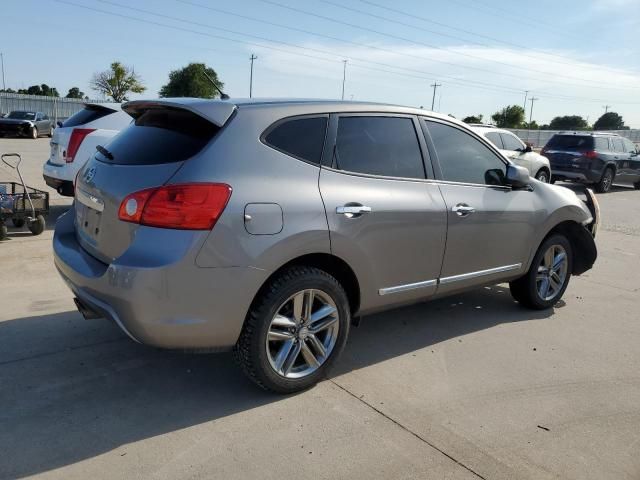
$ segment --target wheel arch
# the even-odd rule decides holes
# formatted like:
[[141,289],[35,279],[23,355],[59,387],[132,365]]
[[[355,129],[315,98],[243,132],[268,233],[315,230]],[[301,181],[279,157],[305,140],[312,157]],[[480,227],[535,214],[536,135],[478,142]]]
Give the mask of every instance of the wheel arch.
[[544,237],[540,243],[540,246],[549,237],[557,233],[561,234],[568,239],[572,247],[572,275],[579,275],[590,269],[593,265],[597,257],[597,251],[594,239],[590,232],[584,226],[577,222],[571,220],[567,220],[555,225]]

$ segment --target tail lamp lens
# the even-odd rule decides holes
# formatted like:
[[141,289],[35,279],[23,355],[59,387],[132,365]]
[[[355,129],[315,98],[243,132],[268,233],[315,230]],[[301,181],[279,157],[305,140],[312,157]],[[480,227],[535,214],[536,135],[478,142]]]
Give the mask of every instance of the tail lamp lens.
[[597,156],[598,156],[596,152],[592,150],[584,152],[584,157],[591,159],[597,158]]
[[214,183],[192,183],[186,184],[169,185],[140,191],[131,194],[124,198],[119,209],[119,219],[125,221],[153,227],[177,229],[200,230],[211,230],[224,210],[233,191],[229,185]]
[[81,144],[86,137],[86,136],[95,131],[95,129],[89,129],[75,128],[72,132],[70,138],[67,149],[65,155],[65,163],[72,163],[74,160],[78,150]]

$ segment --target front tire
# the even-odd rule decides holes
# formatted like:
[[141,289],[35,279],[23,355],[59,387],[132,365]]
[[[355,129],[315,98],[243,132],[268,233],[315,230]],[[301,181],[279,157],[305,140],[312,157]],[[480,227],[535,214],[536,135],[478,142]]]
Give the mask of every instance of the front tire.
[[602,177],[598,183],[596,183],[595,188],[598,193],[605,193],[609,192],[613,183],[614,175],[615,177],[614,171],[611,167],[607,167],[603,173]]
[[31,133],[31,138],[35,140],[36,139],[38,139],[38,131],[37,127],[33,127]]
[[288,269],[269,282],[256,297],[249,311],[235,349],[236,358],[244,372],[251,380],[266,390],[286,394],[304,390],[314,385],[325,376],[346,344],[350,323],[350,312],[348,298],[342,286],[334,277],[318,268],[299,266]]
[[539,248],[533,260],[529,271],[522,277],[510,283],[512,297],[525,307],[537,310],[550,308],[560,300],[568,286],[572,270],[573,257],[571,245],[566,237],[560,234],[555,234],[546,239]]

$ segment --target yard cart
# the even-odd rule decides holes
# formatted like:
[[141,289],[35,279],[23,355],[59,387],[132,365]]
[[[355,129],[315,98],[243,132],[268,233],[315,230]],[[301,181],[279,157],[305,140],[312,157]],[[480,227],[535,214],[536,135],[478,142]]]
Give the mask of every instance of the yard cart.
[[[33,235],[39,235],[45,230],[46,224],[44,216],[49,213],[49,193],[25,185],[19,166],[22,158],[16,153],[1,154],[1,161],[11,168],[16,170],[21,183],[13,182],[0,182],[0,240],[4,240],[7,236],[8,231],[6,223],[10,220],[17,229],[26,225]],[[18,159],[12,164],[8,159],[13,158]]]

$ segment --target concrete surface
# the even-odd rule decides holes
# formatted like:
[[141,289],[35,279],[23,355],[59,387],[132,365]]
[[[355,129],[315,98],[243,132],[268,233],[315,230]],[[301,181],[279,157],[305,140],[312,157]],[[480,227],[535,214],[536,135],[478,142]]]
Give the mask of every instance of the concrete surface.
[[[593,271],[573,279],[563,301],[552,311],[530,313],[514,303],[504,285],[368,317],[355,329],[332,377],[306,393],[288,397],[273,396],[258,390],[245,380],[229,355],[186,355],[138,346],[105,320],[85,321],[74,309],[71,295],[55,273],[50,252],[51,230],[38,237],[16,232],[0,248],[0,478],[225,478],[333,478],[640,479],[640,273],[640,192],[616,187],[612,193],[599,196],[605,221],[598,238],[600,257]],[[41,185],[40,169],[48,150],[48,140],[0,140],[0,152],[15,150],[25,154],[25,172],[31,184]],[[56,207],[53,218],[67,207],[70,201],[56,196],[52,200]]]

